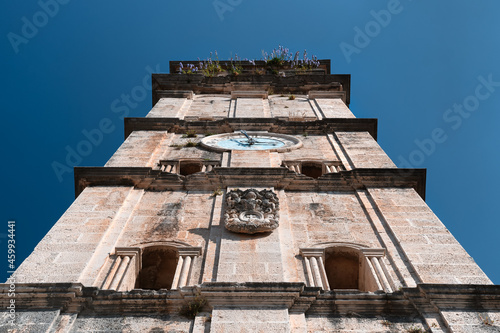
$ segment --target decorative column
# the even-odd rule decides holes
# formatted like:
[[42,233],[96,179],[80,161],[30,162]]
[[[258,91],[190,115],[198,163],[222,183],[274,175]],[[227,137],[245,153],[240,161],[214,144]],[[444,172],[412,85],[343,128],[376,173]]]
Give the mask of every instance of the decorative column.
[[341,171],[345,170],[342,164],[342,162],[338,161],[333,161],[329,162],[324,162],[324,172],[322,173],[337,173]]
[[301,162],[299,161],[284,161],[283,164],[283,166],[289,169],[290,171],[298,173],[301,173]]
[[385,292],[390,293],[395,290],[395,286],[393,280],[388,272],[383,260],[385,253],[385,249],[363,249],[362,251],[366,259],[367,265],[370,269],[379,288]]
[[179,171],[179,161],[177,160],[161,160],[159,164],[161,172],[162,171],[172,173],[178,173]]
[[202,161],[202,172],[208,172],[212,171],[214,167],[216,167],[220,166],[220,161],[213,160],[210,160],[206,161]]
[[304,259],[304,263],[306,270],[308,286],[313,287],[319,287],[325,290],[330,290],[330,288],[324,265],[324,260],[325,250],[321,248],[300,248],[300,254]]
[[[384,263],[383,258],[385,254],[385,249],[374,249],[364,248],[359,250],[360,252],[360,259],[363,262],[365,271],[360,271],[360,280],[364,275],[367,283],[371,283],[376,290],[381,290],[391,294],[395,289],[395,285]],[[312,287],[319,287],[326,291],[331,290],[330,287],[324,263],[325,257],[325,248],[300,248],[300,254],[304,260],[305,271],[307,276],[307,286]]]
[[197,257],[201,256],[201,248],[197,247],[186,247],[184,248],[178,248],[178,253],[179,257],[171,289],[178,289],[190,285],[190,281],[193,268]]
[[107,275],[101,285],[101,289],[111,289],[119,291],[127,291],[133,289],[137,275],[139,272],[141,265],[141,261],[140,248],[115,248],[115,258]]
[[380,280],[370,259],[371,258],[365,257],[366,266],[367,266],[370,272],[370,276],[372,277],[377,287],[377,291],[381,291],[384,290],[380,282]]

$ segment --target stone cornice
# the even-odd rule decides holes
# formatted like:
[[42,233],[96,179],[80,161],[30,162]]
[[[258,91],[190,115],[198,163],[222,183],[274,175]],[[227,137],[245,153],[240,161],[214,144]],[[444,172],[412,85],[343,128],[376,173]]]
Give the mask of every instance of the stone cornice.
[[371,187],[397,187],[414,188],[425,201],[425,191],[426,169],[400,169],[396,168],[378,169],[357,169],[326,174],[316,179],[290,171],[285,167],[271,168],[236,168],[216,167],[210,172],[196,173],[188,176],[184,176],[152,169],[148,167],[75,167],[75,194],[76,198],[86,186],[133,186],[137,188],[155,191],[176,190],[214,190],[227,187],[251,187],[258,183],[260,187],[273,187],[279,189],[294,191],[349,191]]
[[192,91],[197,94],[229,94],[233,91],[252,90],[272,90],[276,94],[292,94],[306,95],[310,90],[323,91],[342,91],[346,93],[345,102],[349,107],[350,99],[350,80],[351,78],[349,74],[337,74],[331,75],[311,73],[283,77],[275,75],[250,75],[207,77],[197,74],[192,75],[178,74],[153,74],[152,79],[153,83],[152,102],[153,107],[167,91]]
[[125,118],[124,123],[125,139],[134,131],[165,131],[183,134],[188,130],[192,130],[201,133],[210,132],[216,134],[229,133],[243,129],[249,131],[265,131],[276,133],[296,135],[301,133],[318,134],[332,133],[336,131],[359,132],[369,132],[372,137],[377,141],[377,119],[373,118],[326,118],[321,120],[309,121],[289,121],[288,119],[272,118],[223,118],[211,120],[197,120],[191,121],[174,118],[157,118],[148,117],[144,118]]
[[[211,282],[175,290],[134,290],[127,292],[119,292],[112,290],[102,290],[95,287],[85,287],[79,283],[50,283],[16,284],[16,310],[40,310],[57,309],[68,313],[89,312],[102,315],[115,314],[118,308],[120,314],[134,314],[171,313],[177,311],[182,304],[201,296],[208,301],[207,308],[220,307],[266,307],[270,306],[288,308],[291,313],[300,313],[321,314],[334,313],[345,314],[354,313],[362,315],[373,314],[416,314],[416,308],[432,310],[450,308],[459,308],[484,311],[500,309],[500,285],[492,285],[420,284],[415,288],[404,288],[400,291],[388,294],[381,292],[372,293],[353,290],[339,290],[323,292],[318,288],[305,287],[304,283],[271,282],[236,283],[232,282]],[[10,304],[9,284],[0,284],[0,306],[5,309]]]
[[432,301],[433,305],[439,308],[472,308],[481,306],[485,309],[491,309],[500,310],[500,285],[473,285],[439,284],[420,284],[415,288],[403,288],[402,291],[406,297],[415,304],[424,303],[428,300]]
[[[152,87],[153,107],[162,96],[165,91],[179,90],[192,91],[197,94],[227,94],[237,90],[266,90],[271,89],[278,94],[283,93],[306,94],[311,90],[332,91],[343,91],[347,94],[345,101],[348,106],[350,102],[350,92],[351,78],[350,74],[330,74],[330,60],[320,60],[320,68],[304,71],[296,71],[292,69],[283,69],[281,75],[271,74],[270,73],[261,75],[255,74],[255,68],[265,69],[267,67],[263,61],[256,61],[256,67],[249,64],[242,63],[243,73],[239,75],[230,75],[226,72],[211,77],[200,74],[179,74],[175,72],[179,65],[179,61],[170,61],[170,74],[152,74]],[[199,61],[182,61],[184,65],[191,64],[198,67]]]

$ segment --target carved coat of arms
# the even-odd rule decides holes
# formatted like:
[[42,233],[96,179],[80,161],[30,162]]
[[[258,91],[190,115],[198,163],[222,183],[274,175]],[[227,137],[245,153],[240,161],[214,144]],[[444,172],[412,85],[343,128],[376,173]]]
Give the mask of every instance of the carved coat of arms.
[[254,189],[249,189],[244,191],[240,190],[233,190],[227,193],[226,198],[226,207],[224,216],[225,222],[225,227],[229,230],[234,232],[251,234],[265,232],[269,232],[277,228],[279,224],[279,201],[277,196],[272,190],[264,190],[258,191]]

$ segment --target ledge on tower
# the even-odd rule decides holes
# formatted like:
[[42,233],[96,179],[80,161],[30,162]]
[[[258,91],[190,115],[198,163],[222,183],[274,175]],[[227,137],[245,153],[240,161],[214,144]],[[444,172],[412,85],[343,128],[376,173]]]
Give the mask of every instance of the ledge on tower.
[[[262,60],[248,61],[242,61],[237,64],[238,70],[234,69],[234,62],[221,60],[217,69],[212,71],[200,70],[201,63],[197,61],[170,61],[170,74],[152,74],[153,92],[153,106],[162,96],[171,95],[172,91],[181,93],[191,91],[196,94],[230,94],[235,91],[265,91],[269,94],[307,94],[311,91],[319,91],[330,92],[334,91],[345,92],[346,96],[345,101],[348,106],[350,102],[350,74],[330,74],[330,59],[327,60],[317,60],[318,67],[310,68],[292,67],[289,62],[279,65],[271,65],[267,62]],[[185,97],[185,93],[180,97]]]

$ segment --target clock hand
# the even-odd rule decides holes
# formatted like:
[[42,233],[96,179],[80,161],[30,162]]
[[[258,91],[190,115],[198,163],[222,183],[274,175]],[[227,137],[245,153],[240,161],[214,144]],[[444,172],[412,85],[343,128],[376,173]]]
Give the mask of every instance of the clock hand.
[[258,142],[258,141],[253,144],[263,144],[267,145],[274,146],[278,145],[278,143],[268,142]]
[[231,141],[238,143],[238,145],[247,145],[249,144],[240,141],[236,139],[232,138]]
[[245,135],[248,140],[248,144],[251,145],[255,143],[257,143],[257,141],[250,137],[245,130],[240,130],[240,132],[244,135]]

